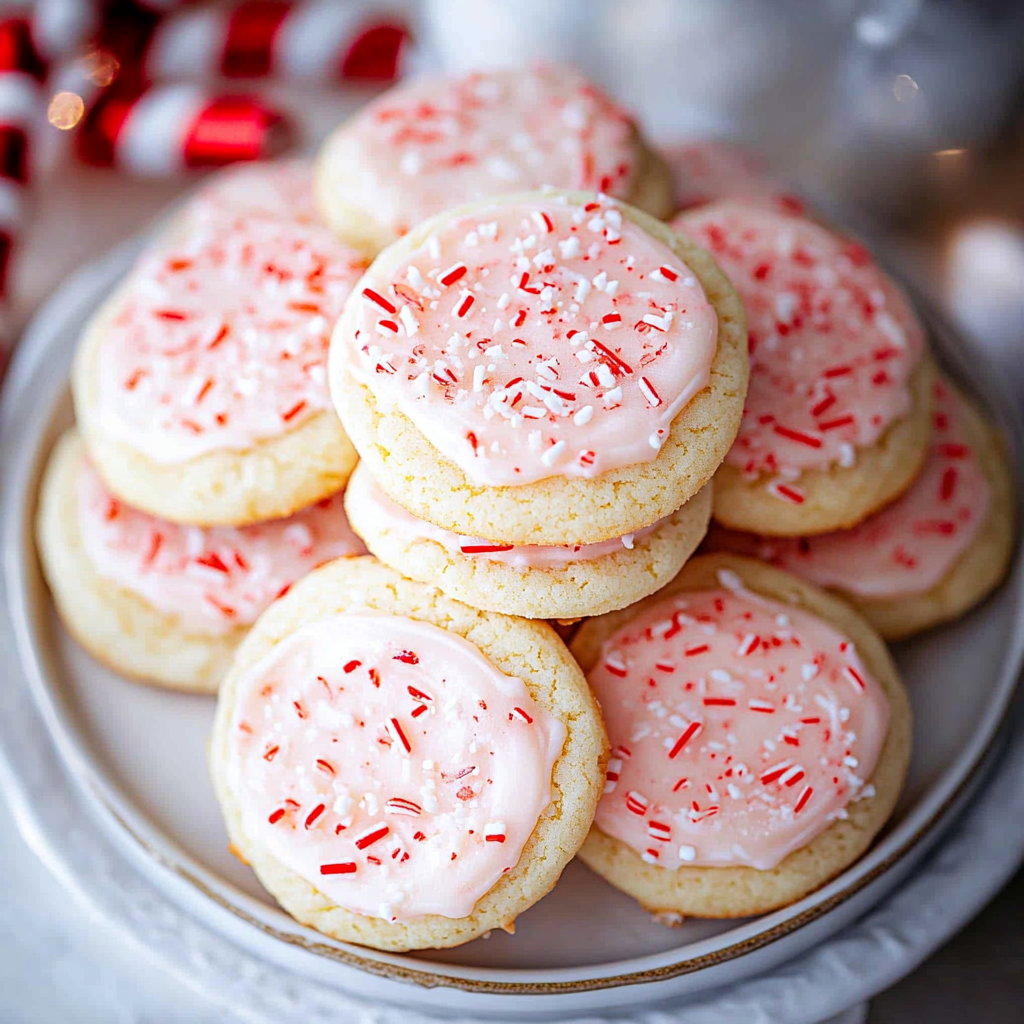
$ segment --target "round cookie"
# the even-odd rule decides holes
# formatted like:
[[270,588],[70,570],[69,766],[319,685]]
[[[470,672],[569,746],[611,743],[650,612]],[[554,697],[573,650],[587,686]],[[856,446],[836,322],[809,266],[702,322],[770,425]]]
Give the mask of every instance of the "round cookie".
[[966,397],[947,381],[939,379],[934,386],[933,440],[923,472],[899,499],[850,530],[804,538],[764,538],[715,526],[705,542],[708,550],[724,550],[757,557],[831,590],[850,603],[888,640],[900,640],[964,614],[997,586],[1010,563],[1015,537],[1013,483],[1001,440]]
[[775,180],[765,161],[757,154],[735,143],[719,139],[696,139],[661,148],[660,152],[672,174],[676,207],[681,210],[724,199],[741,199],[745,202],[761,203],[793,212],[802,211],[802,203],[786,193],[779,182]]
[[233,846],[290,914],[335,939],[391,950],[453,946],[500,927],[511,931],[516,916],[550,891],[586,836],[600,792],[608,747],[598,708],[578,667],[548,625],[471,609],[426,585],[405,579],[371,558],[339,560],[311,574],[268,610],[243,644],[220,695],[210,753],[213,778]]
[[618,538],[595,545],[542,547],[502,545],[454,534],[416,518],[394,503],[377,487],[365,465],[355,470],[346,490],[345,508],[353,528],[374,555],[407,577],[435,584],[450,596],[478,608],[531,618],[575,618],[597,615],[631,604],[661,587],[675,575],[703,538],[711,515],[711,484],[707,485],[676,512],[628,538]]
[[462,535],[518,545],[590,544],[637,531],[671,514],[701,489],[714,473],[735,437],[747,385],[746,333],[742,308],[731,287],[706,254],[641,212],[591,194],[546,192],[509,196],[448,212],[419,226],[379,256],[354,292],[333,335],[329,367],[332,395],[347,432],[373,476],[389,497],[421,519]]
[[623,199],[661,219],[673,210],[671,175],[658,154],[646,146],[634,121],[593,85],[573,70],[539,66],[469,74],[461,78],[418,79],[400,84],[367,105],[330,135],[319,155],[315,178],[316,196],[324,221],[345,241],[372,256],[420,222],[448,208],[498,195],[550,186],[603,192]]
[[260,213],[257,205],[245,213],[243,194],[229,188],[226,209],[217,214],[217,190],[201,195],[178,216],[87,326],[75,360],[72,380],[77,418],[91,458],[110,489],[127,503],[168,520],[199,525],[243,525],[288,515],[341,489],[358,458],[330,407],[325,366],[330,329],[365,264],[321,225]]
[[794,576],[752,560],[721,554],[693,558],[668,587],[634,607],[584,622],[570,645],[603,707],[613,745],[604,795],[580,857],[590,868],[657,915],[729,918],[763,913],[787,905],[818,889],[863,854],[891,814],[906,775],[911,743],[911,714],[907,697],[884,643],[857,614],[840,601]]
[[260,612],[293,582],[324,561],[365,550],[347,525],[340,493],[286,519],[238,529],[181,527],[134,510],[111,496],[87,461],[81,439],[72,430],[61,438],[50,457],[41,486],[36,532],[42,566],[62,619],[71,634],[98,660],[125,676],[177,689],[213,694],[229,667],[233,653]]
[[908,301],[862,247],[803,217],[740,201],[727,200],[677,216],[672,225],[707,247],[737,288],[747,313],[751,367],[750,386],[739,434],[716,480],[715,519],[729,527],[776,536],[803,536],[849,528],[900,495],[918,474],[927,451],[933,366],[926,352],[924,331]]

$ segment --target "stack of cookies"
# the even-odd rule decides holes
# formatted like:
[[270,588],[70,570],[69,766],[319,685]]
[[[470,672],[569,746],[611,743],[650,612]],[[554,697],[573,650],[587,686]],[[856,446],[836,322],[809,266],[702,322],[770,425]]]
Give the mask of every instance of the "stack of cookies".
[[42,483],[37,535],[44,568],[65,624],[97,659],[129,677],[189,691],[215,693],[238,644],[260,613],[293,582],[324,561],[365,550],[344,519],[340,490],[358,459],[330,407],[325,374],[329,332],[366,261],[316,221],[312,203],[312,168],[305,162],[232,169],[201,190],[160,233],[84,331],[74,366],[73,387],[78,426],[58,442]]
[[[290,914],[332,937],[390,950],[451,946],[504,927],[548,892],[574,855],[670,925],[686,916],[739,917],[781,907],[817,889],[863,854],[892,812],[909,764],[910,704],[879,631],[897,637],[962,612],[997,583],[1009,558],[1012,527],[1007,470],[990,429],[935,369],[911,306],[863,249],[810,220],[771,187],[689,210],[673,223],[672,173],[627,116],[593,86],[568,70],[529,69],[402,85],[373,102],[325,143],[313,176],[286,196],[279,168],[236,171],[193,201],[87,331],[76,369],[75,396],[85,443],[59,445],[44,488],[39,539],[63,616],[90,648],[156,651],[135,674],[152,677],[213,598],[233,611],[230,668],[204,668],[203,686],[223,675],[209,759],[232,847]],[[237,570],[260,594],[196,589]],[[83,596],[106,600],[103,642],[95,642]],[[304,539],[301,559],[283,546]]]

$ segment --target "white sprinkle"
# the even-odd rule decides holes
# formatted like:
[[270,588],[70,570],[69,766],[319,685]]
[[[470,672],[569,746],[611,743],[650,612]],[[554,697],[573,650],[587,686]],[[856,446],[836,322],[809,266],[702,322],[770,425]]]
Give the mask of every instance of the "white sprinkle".
[[656,450],[660,450],[664,443],[665,436],[662,430],[658,430],[648,436],[648,442],[651,447]]
[[604,408],[609,409],[621,404],[622,398],[622,391],[621,387],[615,387],[604,394],[603,398]]
[[851,468],[855,463],[856,459],[854,445],[844,442],[839,445],[839,463],[842,468]]
[[528,444],[530,449],[535,451],[540,449],[542,441],[542,433],[538,430],[530,432],[528,436]]
[[813,663],[804,663],[801,667],[801,676],[804,681],[810,681],[818,675],[819,667],[817,664],[812,662]]
[[428,252],[432,260],[439,260],[441,253],[441,249],[439,240],[436,235],[432,233],[427,240]]
[[579,239],[573,236],[567,239],[557,242],[562,259],[567,260],[576,257],[580,251]]
[[407,150],[403,155],[400,161],[400,168],[402,173],[408,176],[416,175],[422,169],[422,157],[416,150]]
[[399,317],[408,337],[412,337],[417,333],[419,326],[418,322],[408,306],[403,306],[399,312]]
[[541,462],[547,467],[551,467],[563,452],[566,446],[565,440],[560,440],[541,454]]
[[578,426],[584,426],[592,419],[594,412],[592,405],[587,405],[577,411],[573,418],[574,424]]
[[602,270],[592,279],[592,284],[595,289],[599,291],[603,291],[608,283],[607,273]]
[[590,293],[592,287],[590,281],[584,277],[579,277],[577,284],[573,302],[582,304]]
[[634,534],[631,533],[622,535],[621,540],[624,548],[628,550],[632,550],[634,546]]
[[[615,378],[606,364],[601,362],[596,369],[597,376],[600,384],[605,387],[610,388],[615,385]],[[620,399],[621,397],[621,388],[620,391]]]
[[505,310],[510,304],[510,295],[506,292],[501,295],[498,299],[496,305],[499,310]]
[[694,847],[689,845],[680,845],[678,853],[679,859],[684,862],[694,862],[696,855],[696,851]]
[[472,387],[474,392],[479,392],[483,390],[483,385],[486,372],[486,369],[483,365],[479,364],[474,367],[473,379],[473,383]]

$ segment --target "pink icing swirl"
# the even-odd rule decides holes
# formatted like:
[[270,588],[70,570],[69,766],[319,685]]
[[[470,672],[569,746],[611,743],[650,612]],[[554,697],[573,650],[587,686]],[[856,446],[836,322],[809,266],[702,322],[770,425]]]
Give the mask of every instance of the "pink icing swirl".
[[850,530],[791,540],[766,538],[715,528],[713,547],[753,555],[825,587],[835,587],[865,598],[890,599],[922,593],[939,584],[979,535],[991,505],[992,489],[964,430],[964,399],[949,385],[940,381],[935,384],[934,436],[927,461],[921,475],[901,498]]
[[580,75],[567,69],[540,67],[471,74],[463,78],[413,81],[391,90],[365,107],[344,130],[348,152],[344,179],[349,201],[373,214],[399,236],[424,219],[454,205],[509,192],[533,190],[544,185],[598,191],[628,198],[635,177],[636,149],[633,122],[618,106]]
[[835,235],[807,219],[740,202],[726,201],[679,215],[672,226],[708,248],[735,285],[747,311],[751,365],[750,383],[740,432],[725,461],[751,477],[767,473],[777,478],[779,499],[797,501],[800,492],[782,481],[795,479],[802,471],[854,465],[855,447],[874,445],[891,424],[910,413],[913,404],[907,381],[924,353],[924,333],[908,302],[861,246]]
[[130,289],[99,343],[95,357],[97,380],[97,423],[106,435],[122,441],[157,463],[179,463],[216,450],[247,450],[257,443],[284,434],[330,406],[325,369],[330,330],[365,263],[321,226],[252,215],[236,218],[196,218],[185,240],[173,241],[143,257],[132,272]]
[[77,522],[86,555],[97,574],[136,595],[160,612],[178,617],[188,628],[202,634],[223,635],[241,626],[249,626],[271,602],[318,565],[340,556],[365,554],[365,548],[350,529],[339,493],[287,518],[240,528],[203,528],[174,525],[132,508],[110,495],[90,465],[83,461],[77,479]]
[[226,783],[240,806],[245,833],[343,909],[390,921],[406,921],[430,914],[464,918],[501,877],[517,864],[525,845],[552,798],[551,772],[566,737],[565,726],[535,704],[522,680],[503,674],[474,646],[456,634],[423,622],[367,611],[342,614],[305,626],[280,642],[241,677],[229,732]]
[[376,484],[368,473],[363,470],[353,475],[348,486],[351,497],[366,503],[375,522],[379,527],[399,535],[408,543],[421,539],[428,539],[440,543],[450,554],[500,563],[519,569],[560,569],[574,563],[590,561],[633,548],[635,542],[646,537],[667,520],[663,519],[630,535],[586,545],[512,545],[459,535],[419,519],[391,500]]
[[604,793],[595,820],[602,831],[630,846],[647,862],[670,870],[685,866],[747,866],[768,871],[844,815],[849,801],[873,795],[868,785],[887,733],[889,713],[884,691],[865,669],[849,641],[829,625],[806,612],[745,592],[728,571],[719,576],[728,588],[674,595],[643,611],[609,638],[588,678],[605,712],[612,750]]
[[492,486],[522,485],[553,476],[587,477],[654,459],[677,414],[707,383],[717,344],[717,317],[696,277],[671,249],[622,216],[614,201],[602,199],[582,204],[561,196],[537,196],[503,202],[447,222],[393,267],[378,261],[361,281],[336,334],[333,359],[344,363],[384,409],[395,407],[474,482]]

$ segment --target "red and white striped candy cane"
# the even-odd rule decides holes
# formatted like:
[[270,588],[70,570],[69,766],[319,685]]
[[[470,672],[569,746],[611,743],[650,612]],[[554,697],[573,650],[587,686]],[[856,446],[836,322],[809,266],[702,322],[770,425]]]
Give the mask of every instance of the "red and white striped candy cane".
[[182,10],[164,19],[156,28],[144,58],[144,72],[150,79],[255,78],[269,77],[285,81],[391,81],[397,76],[404,46],[409,37],[406,20],[395,8],[385,8],[363,0],[348,2],[336,0],[242,0],[229,5]]
[[77,153],[86,164],[114,167],[138,176],[166,176],[196,168],[219,166],[236,161],[269,158],[280,154],[291,140],[291,128],[282,114],[258,97],[215,95],[192,83],[176,83],[129,91],[114,89],[102,96],[83,121],[76,140]]

